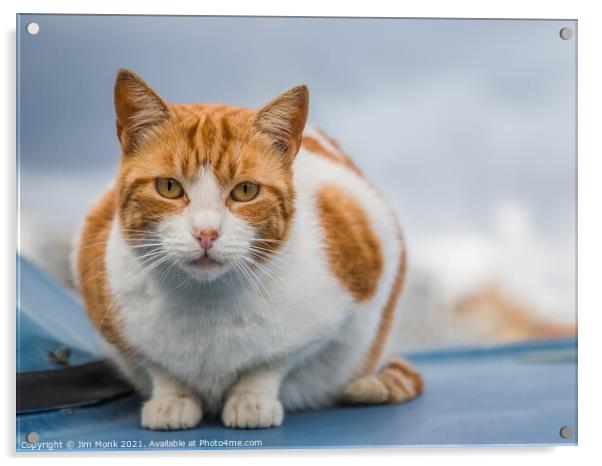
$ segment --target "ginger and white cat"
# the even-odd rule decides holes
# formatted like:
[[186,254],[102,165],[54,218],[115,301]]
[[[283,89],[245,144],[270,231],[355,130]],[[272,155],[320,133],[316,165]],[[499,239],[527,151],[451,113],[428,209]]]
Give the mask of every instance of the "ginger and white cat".
[[308,111],[308,89],[302,85],[291,89],[257,111],[225,105],[169,105],[136,74],[121,69],[115,84],[117,131],[122,148],[120,168],[114,185],[97,201],[86,218],[76,260],[79,285],[90,318],[109,344],[110,353],[129,380],[147,398],[142,409],[142,426],[151,429],[184,429],[198,425],[204,413],[220,413],[225,426],[244,428],[278,426],[283,421],[283,410],[317,408],[339,402],[372,404],[401,402],[417,396],[422,388],[421,378],[404,359],[385,360],[383,353],[404,278],[406,261],[403,241],[395,214],[336,144],[317,131],[304,130]]

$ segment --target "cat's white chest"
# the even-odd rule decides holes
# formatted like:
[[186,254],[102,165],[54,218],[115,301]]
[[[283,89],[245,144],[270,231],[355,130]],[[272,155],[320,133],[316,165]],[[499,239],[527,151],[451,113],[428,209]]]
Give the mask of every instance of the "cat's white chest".
[[[305,258],[309,252],[300,251],[299,260],[307,263],[305,268],[292,265],[289,271],[274,281],[265,281],[260,288],[250,286],[236,289],[219,297],[204,295],[192,284],[180,288],[177,283],[166,283],[160,274],[137,277],[142,272],[136,267],[123,267],[125,263],[132,263],[131,253],[123,243],[115,228],[112,233],[107,261],[110,279],[125,337],[132,346],[152,362],[165,368],[203,393],[211,392],[222,393],[242,371],[272,360],[299,360],[318,347],[321,340],[341,326],[351,308],[349,299],[342,293],[332,292],[339,284],[326,278],[319,259],[308,263]],[[298,260],[292,256],[289,261]]]
[[240,311],[229,306],[227,302],[204,301],[201,296],[198,301],[179,296],[177,300],[171,295],[152,288],[153,284],[146,280],[125,293],[120,300],[121,316],[129,342],[159,365],[169,368],[179,374],[185,374],[187,379],[225,376],[264,358],[271,353],[287,351],[287,346],[294,345],[294,341],[285,342],[281,325],[276,319],[269,319],[268,312],[248,297],[244,316]]

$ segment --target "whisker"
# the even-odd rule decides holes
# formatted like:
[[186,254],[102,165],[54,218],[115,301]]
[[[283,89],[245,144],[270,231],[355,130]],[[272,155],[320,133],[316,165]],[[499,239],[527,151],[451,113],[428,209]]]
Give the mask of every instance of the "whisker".
[[[84,275],[91,267],[95,265],[100,261],[105,259],[106,257],[104,253],[87,264],[85,268],[80,275]],[[107,272],[105,269],[101,269],[101,270],[91,276],[87,277],[83,280],[79,282],[80,289],[82,285],[86,284],[101,275]],[[145,255],[141,256],[136,256],[127,258],[127,264],[134,262],[143,258],[147,257],[146,253]],[[151,251],[160,253],[162,251]]]
[[146,267],[132,279],[128,283],[112,300],[110,306],[106,309],[100,322],[97,328],[98,328],[99,332],[105,320],[107,315],[114,310],[114,306],[116,305],[118,301],[140,277],[151,271],[159,265],[168,260],[170,257],[169,255],[165,255],[154,261],[150,260],[151,264]]
[[[240,260],[238,263],[241,266],[241,270],[246,270],[246,275],[253,284],[257,283],[259,284],[254,286],[257,291],[257,295],[261,300],[261,295],[258,289],[259,285],[263,290],[267,298],[271,304],[271,306],[263,299],[262,299],[267,308],[273,316],[276,324],[278,328],[278,332],[282,341],[282,347],[286,348],[286,343],[284,330],[281,319],[271,294],[263,284],[259,278],[249,266]],[[284,356],[286,361],[288,356],[286,349]]]
[[268,276],[270,279],[275,281],[276,279],[270,272],[268,268],[261,264],[256,262],[251,259],[247,257],[243,256],[242,259],[255,266],[261,270],[264,274]]
[[276,254],[272,251],[268,251],[257,249],[253,247],[249,247],[248,252],[253,255],[257,258],[287,266],[289,263],[285,257],[280,256]]
[[273,239],[265,238],[251,238],[250,241],[265,242],[276,243],[283,244],[287,242],[288,241],[282,240]]
[[253,259],[266,263],[280,267],[280,268],[289,266],[289,261],[284,258],[279,257],[269,254],[260,251],[248,250],[247,254],[253,257]]

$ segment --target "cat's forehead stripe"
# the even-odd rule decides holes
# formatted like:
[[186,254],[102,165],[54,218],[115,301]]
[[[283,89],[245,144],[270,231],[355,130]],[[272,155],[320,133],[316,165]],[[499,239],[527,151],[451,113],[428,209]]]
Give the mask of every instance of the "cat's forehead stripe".
[[[215,172],[223,178],[234,175],[236,166],[233,162],[240,145],[244,143],[245,132],[250,114],[250,110],[231,107],[225,105],[203,106],[185,106],[173,105],[175,112],[182,121],[185,131],[188,150],[195,156],[190,159],[187,154],[181,154],[181,165],[184,176],[190,177],[197,173],[202,167],[210,165],[214,168]],[[191,167],[190,162],[195,162]]]
[[199,129],[201,123],[201,119],[197,118],[188,128],[186,132],[187,132],[187,138],[189,145],[191,149],[195,149],[196,147],[196,140]]

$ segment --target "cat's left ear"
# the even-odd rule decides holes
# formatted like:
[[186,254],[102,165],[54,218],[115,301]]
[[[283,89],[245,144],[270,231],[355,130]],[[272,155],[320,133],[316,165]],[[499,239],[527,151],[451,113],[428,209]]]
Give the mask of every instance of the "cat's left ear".
[[309,91],[306,85],[299,85],[287,91],[256,112],[253,123],[255,127],[269,138],[277,153],[283,156],[288,163],[292,163],[301,146],[301,141],[308,114],[309,98]]
[[165,101],[138,75],[126,69],[121,69],[117,74],[114,93],[114,98],[116,117],[117,134],[125,153],[133,152],[154,128],[167,122],[172,113]]

